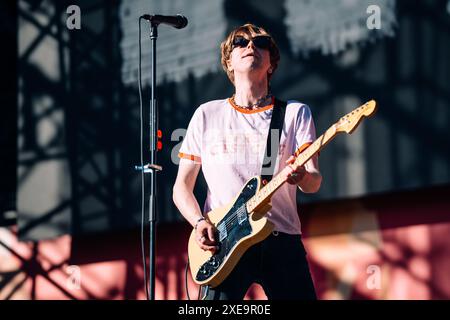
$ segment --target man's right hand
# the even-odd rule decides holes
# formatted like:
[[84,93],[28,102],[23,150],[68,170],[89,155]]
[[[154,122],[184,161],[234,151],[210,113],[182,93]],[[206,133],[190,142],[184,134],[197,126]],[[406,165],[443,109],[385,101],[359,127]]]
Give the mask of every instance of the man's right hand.
[[216,245],[215,236],[215,227],[212,223],[207,220],[202,220],[198,222],[196,230],[196,239],[197,243],[200,247],[202,249],[206,251],[208,250],[212,252],[213,253],[218,249]]

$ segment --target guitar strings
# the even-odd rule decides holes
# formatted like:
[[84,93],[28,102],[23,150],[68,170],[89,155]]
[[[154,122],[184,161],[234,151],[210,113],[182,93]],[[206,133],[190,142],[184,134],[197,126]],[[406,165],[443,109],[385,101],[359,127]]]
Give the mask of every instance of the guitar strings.
[[[255,197],[257,193],[253,196],[253,197],[248,200],[245,204],[240,207],[230,216],[224,220],[220,222],[217,226],[218,229],[221,225],[225,225],[225,229],[227,233],[230,231],[230,228],[238,218],[239,213],[245,212],[246,214],[246,203]],[[263,189],[268,186],[264,186],[261,190],[258,191],[258,193],[265,193],[266,190]],[[267,189],[269,192],[270,194],[270,191],[271,190]],[[277,178],[278,177],[274,178],[277,179]],[[219,232],[220,234],[220,229]]]
[[[221,222],[220,224],[221,224],[225,223],[227,228],[227,232],[229,231],[228,227],[232,225],[238,217],[238,213],[242,213],[242,211],[246,212],[246,205],[248,201],[238,209],[237,209],[235,213],[226,219]],[[261,192],[262,188],[260,191]]]
[[[223,224],[227,233],[232,229],[230,227],[232,226],[238,217],[236,213],[237,213],[237,210],[234,214],[225,220],[218,224],[217,228],[220,228]],[[220,233],[220,230],[219,231]]]
[[[239,217],[239,214],[244,213],[246,213],[245,206],[245,204],[240,207],[229,217],[220,223],[219,223],[217,227],[219,228],[221,225],[225,225],[226,232],[228,233],[230,230],[230,228]],[[220,234],[220,229],[219,232]]]

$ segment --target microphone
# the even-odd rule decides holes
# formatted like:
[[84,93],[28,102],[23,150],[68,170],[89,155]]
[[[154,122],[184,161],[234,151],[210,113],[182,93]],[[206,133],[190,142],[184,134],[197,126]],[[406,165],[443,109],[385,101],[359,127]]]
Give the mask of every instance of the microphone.
[[151,22],[152,23],[157,25],[162,24],[166,24],[179,29],[185,28],[188,23],[188,22],[187,18],[182,15],[178,14],[175,16],[153,15],[145,14],[140,17]]

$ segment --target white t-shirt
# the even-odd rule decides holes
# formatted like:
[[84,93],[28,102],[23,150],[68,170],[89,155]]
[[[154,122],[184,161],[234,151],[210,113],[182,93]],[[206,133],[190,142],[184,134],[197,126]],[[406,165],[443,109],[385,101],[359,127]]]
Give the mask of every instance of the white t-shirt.
[[[204,208],[205,213],[211,210],[225,205],[234,199],[250,177],[261,175],[262,165],[273,108],[273,104],[256,110],[249,111],[235,106],[227,99],[208,102],[199,106],[195,112],[190,122],[179,153],[180,161],[193,161],[201,163],[204,176],[208,186],[206,202]],[[272,139],[280,142],[277,158],[275,165],[274,175],[285,167],[285,161],[304,144],[313,142],[316,138],[315,128],[310,109],[307,105],[292,100],[287,103],[284,123],[280,141],[277,134]],[[286,183],[272,196],[272,209],[265,215],[275,226],[276,231],[292,234],[301,234],[301,226],[297,210],[296,196],[297,186]]]

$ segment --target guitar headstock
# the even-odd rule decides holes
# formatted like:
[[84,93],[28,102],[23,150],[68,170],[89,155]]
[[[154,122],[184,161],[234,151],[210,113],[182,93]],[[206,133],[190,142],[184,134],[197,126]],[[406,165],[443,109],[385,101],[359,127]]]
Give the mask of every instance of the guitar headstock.
[[335,124],[336,132],[345,132],[351,134],[357,127],[364,117],[369,117],[375,112],[376,108],[376,104],[375,100],[370,100],[372,101],[367,102],[351,112],[347,114],[343,117]]

